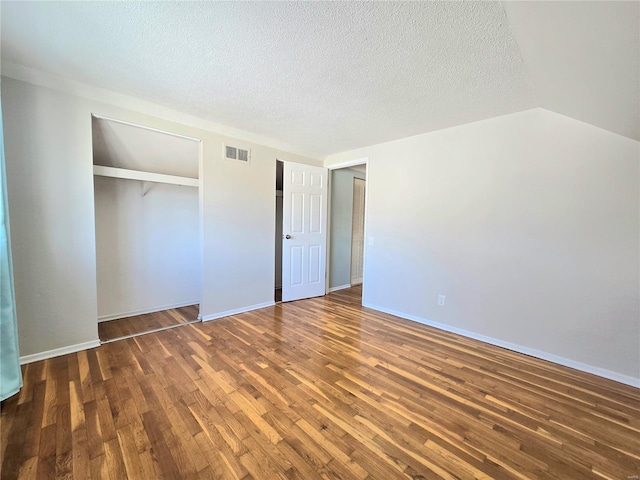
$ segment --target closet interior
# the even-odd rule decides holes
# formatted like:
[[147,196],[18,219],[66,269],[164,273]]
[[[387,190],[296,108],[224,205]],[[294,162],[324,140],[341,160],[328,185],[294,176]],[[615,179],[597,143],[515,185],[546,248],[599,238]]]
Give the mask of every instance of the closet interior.
[[201,267],[199,172],[200,144],[198,140],[110,119],[93,116],[92,121],[98,307],[98,327],[100,339],[104,342],[199,321],[199,305],[202,292]]
[[283,186],[284,164],[282,161],[276,160],[276,212],[275,216],[276,220],[275,231],[275,288],[274,301],[277,303],[282,301],[282,255],[283,247],[282,243],[283,225]]

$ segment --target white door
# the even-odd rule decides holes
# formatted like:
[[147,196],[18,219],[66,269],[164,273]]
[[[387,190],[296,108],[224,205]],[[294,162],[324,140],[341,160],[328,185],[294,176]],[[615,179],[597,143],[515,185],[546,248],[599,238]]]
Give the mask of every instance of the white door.
[[351,265],[351,285],[358,285],[363,283],[364,238],[365,187],[366,183],[364,179],[354,178],[353,195],[352,228]]
[[327,169],[284,161],[283,198],[283,220],[282,301],[289,301],[324,295],[325,291],[327,205]]

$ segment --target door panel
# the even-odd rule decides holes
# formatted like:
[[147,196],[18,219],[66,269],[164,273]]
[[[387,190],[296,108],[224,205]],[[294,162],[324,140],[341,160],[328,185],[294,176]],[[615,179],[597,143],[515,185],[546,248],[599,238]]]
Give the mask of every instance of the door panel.
[[309,233],[314,234],[322,234],[322,221],[324,220],[324,216],[322,212],[323,200],[323,196],[316,194],[310,194],[309,197],[310,203],[310,212]]
[[327,169],[290,162],[284,162],[283,209],[283,264],[282,301],[288,301],[325,295],[327,199]]
[[318,284],[321,280],[320,274],[321,272],[321,268],[320,264],[321,258],[321,250],[320,246],[316,245],[309,246],[309,275],[308,279],[310,284]]
[[[292,234],[300,234],[304,233],[304,194],[297,192],[292,192],[290,197],[291,199],[291,219],[289,231]],[[286,210],[286,202],[284,207]]]
[[292,246],[290,249],[290,282],[291,286],[302,286],[303,268],[304,248],[300,246]]

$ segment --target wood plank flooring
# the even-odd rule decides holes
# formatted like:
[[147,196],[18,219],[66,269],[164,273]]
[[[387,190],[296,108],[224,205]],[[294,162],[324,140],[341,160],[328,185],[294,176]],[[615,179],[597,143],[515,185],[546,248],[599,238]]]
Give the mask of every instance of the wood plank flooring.
[[633,479],[640,475],[640,390],[361,307],[357,288],[319,298],[283,304],[206,323],[198,323],[107,344],[93,349],[24,366],[25,385],[19,394],[1,404],[1,479],[253,479],[526,479]]
[[114,339],[125,337],[155,330],[174,326],[197,320],[199,312],[199,305],[188,306],[151,313],[113,320],[98,323],[98,330],[100,341],[110,341]]

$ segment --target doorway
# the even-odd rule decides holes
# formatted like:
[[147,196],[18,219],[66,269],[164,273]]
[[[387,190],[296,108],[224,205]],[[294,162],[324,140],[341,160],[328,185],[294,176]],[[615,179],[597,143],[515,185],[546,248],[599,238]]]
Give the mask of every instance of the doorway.
[[201,268],[200,158],[202,148],[199,140],[103,117],[93,116],[92,122],[98,312],[98,333],[102,343],[199,321],[199,306],[202,293]]
[[[276,278],[281,271],[281,301],[286,302],[326,295],[327,239],[328,170],[324,167],[287,161],[282,161],[282,207],[281,212],[282,226],[280,242],[282,251],[276,251],[282,260],[276,259]],[[276,212],[276,218],[280,215],[279,207]],[[276,233],[281,222],[277,221]]]
[[[324,293],[350,289],[352,291],[342,293],[362,298],[365,265],[366,199],[367,159],[363,159],[328,168],[328,176],[328,215],[326,255],[326,285]],[[276,160],[275,217],[275,258],[274,299],[276,303],[282,301],[283,269],[283,234],[284,209],[284,162]]]
[[333,292],[345,290],[344,294],[362,296],[362,286],[364,279],[365,251],[366,193],[367,165],[366,160],[343,166],[336,166],[330,170],[330,224],[329,231],[328,292]]
[[276,160],[276,208],[275,219],[276,223],[275,228],[275,288],[274,301],[278,303],[282,301],[282,251],[283,219],[283,186],[284,164],[281,160]]

